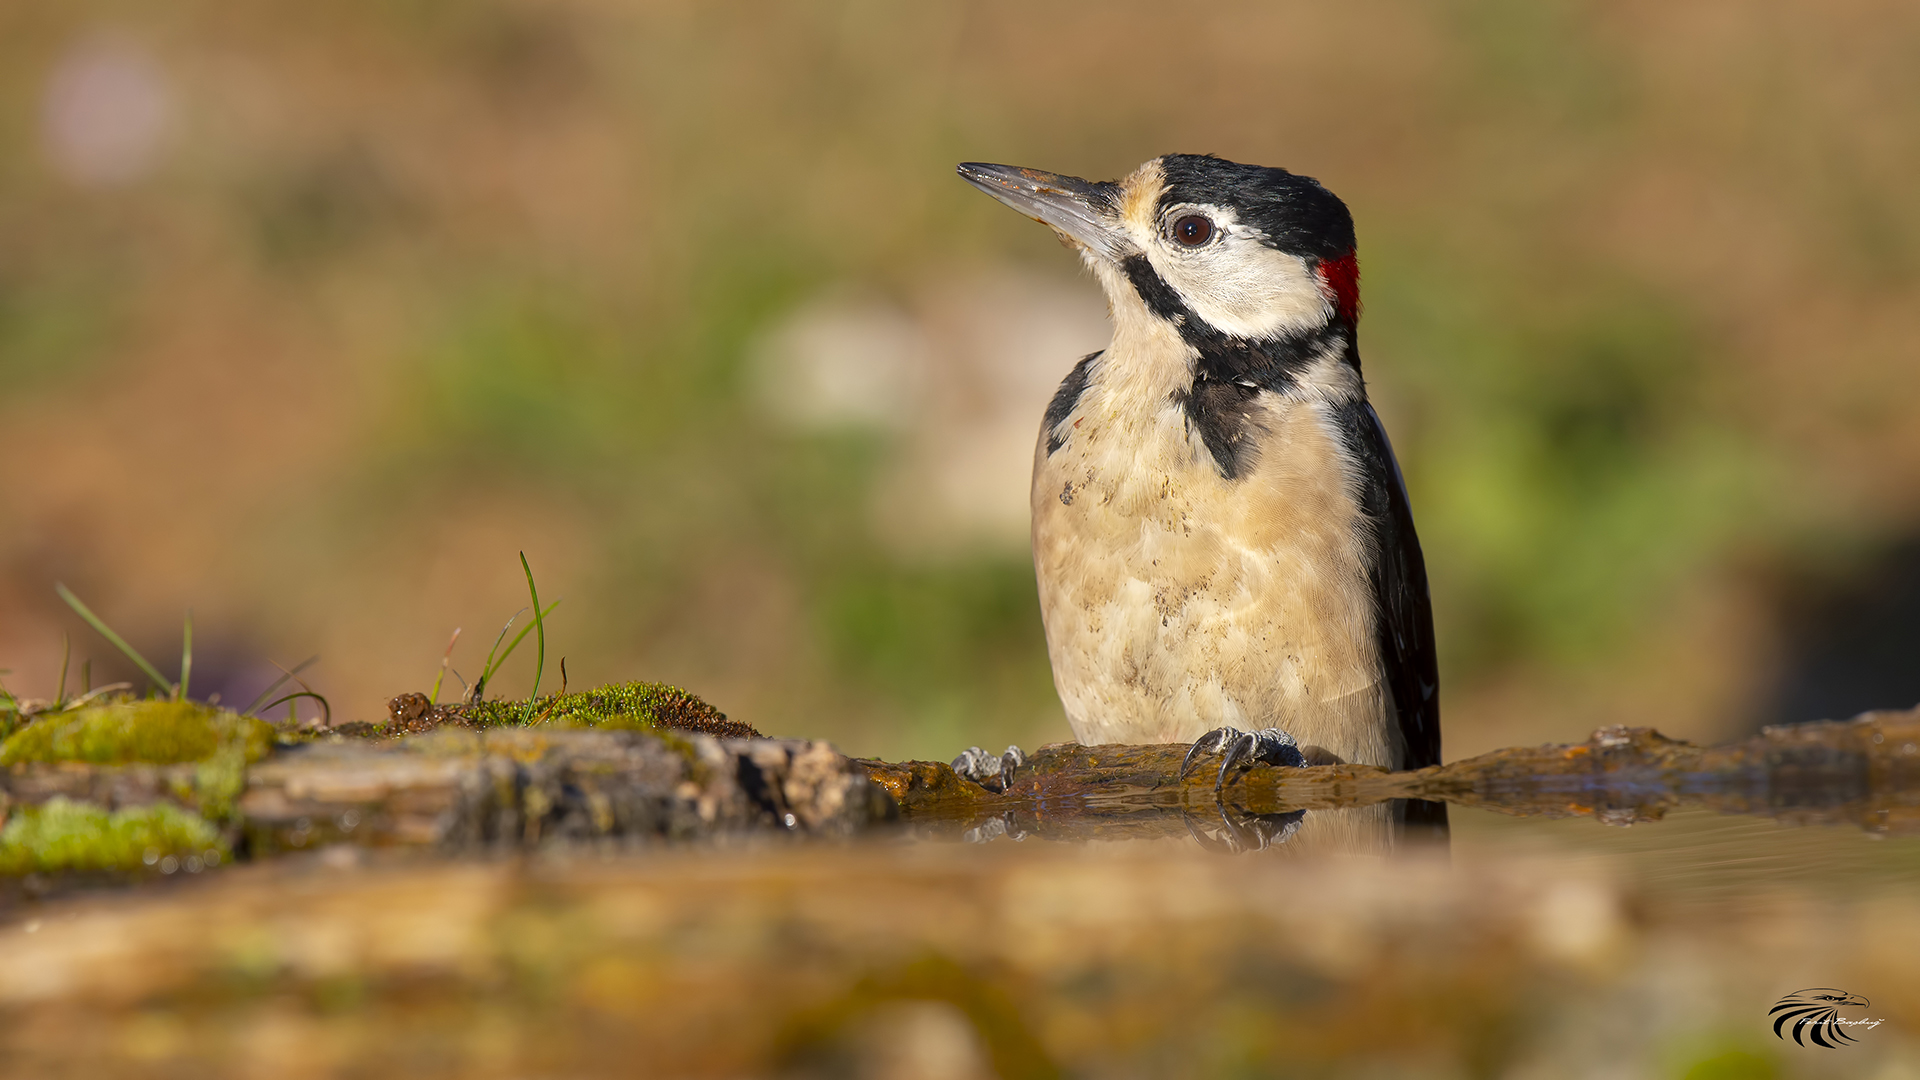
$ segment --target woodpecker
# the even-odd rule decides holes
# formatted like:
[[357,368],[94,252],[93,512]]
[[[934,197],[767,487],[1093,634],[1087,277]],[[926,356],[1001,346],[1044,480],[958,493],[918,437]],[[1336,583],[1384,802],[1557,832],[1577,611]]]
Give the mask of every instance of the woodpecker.
[[[1081,743],[1192,742],[1187,761],[1219,751],[1218,791],[1236,764],[1358,763],[1408,770],[1440,763],[1438,684],[1428,584],[1405,486],[1384,428],[1367,398],[1356,338],[1361,307],[1354,225],[1346,204],[1311,177],[1204,155],[1175,154],[1152,159],[1121,181],[1099,182],[1006,165],[961,163],[959,175],[997,200],[1052,228],[1081,258],[1107,294],[1111,344],[1074,365],[1044,413],[1035,451],[1031,496],[1033,561],[1055,684],[1074,734]],[[971,749],[955,765],[970,776],[1007,779],[1021,761],[1016,747],[998,759]],[[1409,803],[1394,817],[1444,832],[1445,804]]]

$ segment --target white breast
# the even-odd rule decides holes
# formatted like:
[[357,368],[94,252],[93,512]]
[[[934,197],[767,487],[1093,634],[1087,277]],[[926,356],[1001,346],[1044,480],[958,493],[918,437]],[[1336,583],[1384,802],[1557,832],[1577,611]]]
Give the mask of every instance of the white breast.
[[1396,767],[1401,756],[1378,654],[1373,596],[1367,574],[1369,540],[1325,395],[1312,392],[1286,397],[1263,392],[1253,400],[1255,418],[1264,429],[1256,464],[1237,481],[1223,478],[1176,403],[1158,387],[1141,386],[1137,366],[1112,353],[1098,366],[1068,424],[1066,444],[1049,457],[1044,432],[1037,447],[1032,495],[1034,560],[1056,686],[1076,736],[1083,743],[1189,741],[1218,726],[1283,728],[1324,757]]

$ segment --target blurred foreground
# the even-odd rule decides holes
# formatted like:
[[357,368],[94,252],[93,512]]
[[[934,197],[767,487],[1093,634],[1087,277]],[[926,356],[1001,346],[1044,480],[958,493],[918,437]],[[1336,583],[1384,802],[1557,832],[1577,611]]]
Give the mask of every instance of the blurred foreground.
[[[294,863],[249,867],[147,896],[72,900],[13,917],[0,931],[0,1049],[12,1075],[361,1077],[688,1076],[968,1078],[1078,1076],[1674,1077],[1920,1077],[1919,902],[1910,890],[1832,895],[1785,886],[1747,891],[1736,905],[1692,908],[1563,856],[1499,857],[1469,848],[1447,861],[1207,856],[1182,845],[985,845],[881,845],[455,864],[387,861],[336,848]],[[1846,1017],[1886,1021],[1837,1050],[1794,1045],[1770,1035],[1768,1009],[1782,995],[1811,986],[1843,986],[1872,1000]]]
[[[1216,795],[1209,769],[1184,777],[1181,746],[1041,747],[1000,792],[958,780],[945,764],[852,762],[822,743],[714,737],[667,724],[725,722],[679,698],[621,688],[547,700],[548,719],[520,706],[398,738],[273,735],[264,723],[174,702],[97,705],[33,719],[2,744],[0,860],[8,874],[0,932],[0,1061],[10,1076],[396,1076],[1111,1077],[1264,1075],[1418,1077],[1920,1077],[1920,967],[1920,710],[1768,730],[1741,744],[1705,749],[1642,730],[1604,729],[1582,745],[1511,749],[1406,774],[1345,765],[1245,770]],[[1806,987],[1845,987],[1849,1041],[1815,1047],[1768,1037],[1772,1003]],[[1451,847],[1393,823],[1390,798],[1447,798],[1456,827]],[[178,758],[196,721],[209,725],[201,761]],[[395,722],[425,719],[396,700]]]

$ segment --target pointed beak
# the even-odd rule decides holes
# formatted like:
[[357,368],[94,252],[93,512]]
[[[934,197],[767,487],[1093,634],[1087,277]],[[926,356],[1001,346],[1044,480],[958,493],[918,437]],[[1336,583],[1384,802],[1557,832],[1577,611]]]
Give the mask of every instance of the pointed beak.
[[1129,246],[1111,211],[1118,185],[1092,182],[1083,179],[1014,166],[980,163],[961,163],[956,170],[962,178],[1004,204],[1049,227],[1069,241],[1108,261],[1119,261],[1121,251]]

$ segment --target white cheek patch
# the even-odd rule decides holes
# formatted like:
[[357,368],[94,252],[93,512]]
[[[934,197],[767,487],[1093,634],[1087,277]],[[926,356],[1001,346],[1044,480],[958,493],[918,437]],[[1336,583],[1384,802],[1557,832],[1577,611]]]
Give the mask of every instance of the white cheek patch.
[[1150,264],[1200,319],[1230,336],[1249,339],[1269,339],[1320,327],[1332,317],[1332,306],[1305,259],[1273,249],[1224,213],[1214,218],[1223,235],[1201,249],[1188,252],[1168,250],[1170,245],[1156,238],[1143,244]]

